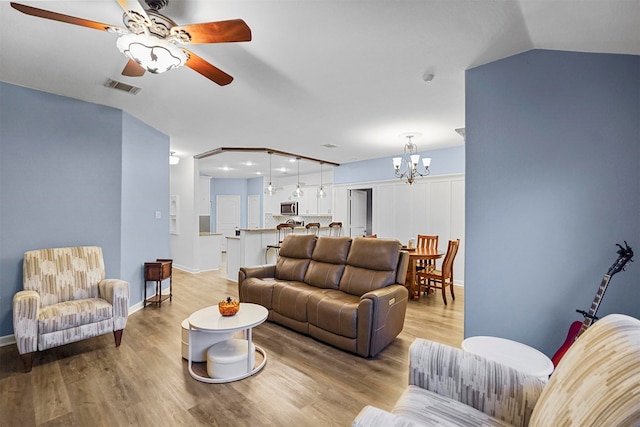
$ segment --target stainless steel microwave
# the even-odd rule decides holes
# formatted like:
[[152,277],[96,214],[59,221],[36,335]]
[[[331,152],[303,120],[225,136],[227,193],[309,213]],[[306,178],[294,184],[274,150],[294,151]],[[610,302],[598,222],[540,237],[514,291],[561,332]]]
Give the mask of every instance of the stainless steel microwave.
[[298,202],[281,202],[280,207],[280,214],[283,215],[297,215],[298,213]]

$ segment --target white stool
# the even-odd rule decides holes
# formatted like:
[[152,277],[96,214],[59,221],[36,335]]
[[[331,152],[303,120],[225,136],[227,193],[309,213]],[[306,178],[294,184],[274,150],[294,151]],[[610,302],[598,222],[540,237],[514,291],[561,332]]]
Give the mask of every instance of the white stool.
[[[205,362],[207,359],[207,351],[212,345],[225,340],[233,338],[235,334],[232,332],[219,333],[203,332],[196,330],[192,330],[192,335],[194,339],[192,349],[192,354],[193,362]],[[188,319],[185,319],[182,323],[182,357],[188,361],[189,349],[189,326]]]
[[218,343],[211,346],[207,352],[207,372],[209,376],[214,379],[226,379],[243,376],[252,370],[255,363],[255,346],[251,344],[249,358],[249,367],[247,361],[248,341],[243,339],[229,339]]

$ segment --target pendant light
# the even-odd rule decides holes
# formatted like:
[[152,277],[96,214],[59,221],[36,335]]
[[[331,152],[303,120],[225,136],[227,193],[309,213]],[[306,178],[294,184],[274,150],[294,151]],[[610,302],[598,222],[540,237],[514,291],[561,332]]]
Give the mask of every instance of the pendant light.
[[320,179],[320,187],[319,187],[317,192],[316,195],[317,198],[322,199],[326,197],[327,195],[323,187],[323,174],[322,176],[323,169],[322,167],[323,163],[320,163],[321,168]]
[[273,152],[268,152],[269,156],[269,164],[270,162],[269,171],[269,181],[268,185],[264,190],[264,194],[268,195],[272,195],[275,193],[275,189],[272,183],[272,174],[271,176],[272,170],[271,164],[272,156]]
[[300,185],[300,180],[299,165],[300,157],[296,158],[298,163],[298,168],[297,185],[295,190],[293,191],[292,196],[298,198],[302,197],[304,195],[304,191],[302,189]]

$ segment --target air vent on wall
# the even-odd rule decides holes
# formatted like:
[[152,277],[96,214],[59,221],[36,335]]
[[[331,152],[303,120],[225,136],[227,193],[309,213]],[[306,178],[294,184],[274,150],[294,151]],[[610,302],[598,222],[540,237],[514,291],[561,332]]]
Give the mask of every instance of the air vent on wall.
[[142,89],[142,88],[134,86],[121,82],[110,79],[107,79],[104,85],[106,87],[121,90],[134,95],[138,94]]

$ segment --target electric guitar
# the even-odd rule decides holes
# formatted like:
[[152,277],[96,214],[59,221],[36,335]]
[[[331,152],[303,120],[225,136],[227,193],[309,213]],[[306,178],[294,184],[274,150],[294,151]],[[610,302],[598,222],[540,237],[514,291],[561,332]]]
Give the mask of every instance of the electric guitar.
[[596,313],[609,283],[612,277],[617,273],[624,270],[626,263],[632,261],[633,253],[632,248],[628,246],[625,240],[624,247],[619,244],[615,245],[619,248],[617,252],[618,256],[616,260],[611,266],[604,276],[591,306],[588,312],[581,310],[575,310],[584,316],[583,322],[578,321],[574,322],[570,327],[565,341],[561,347],[557,350],[552,359],[554,366],[557,366],[560,361],[569,348],[577,338],[597,320]]

